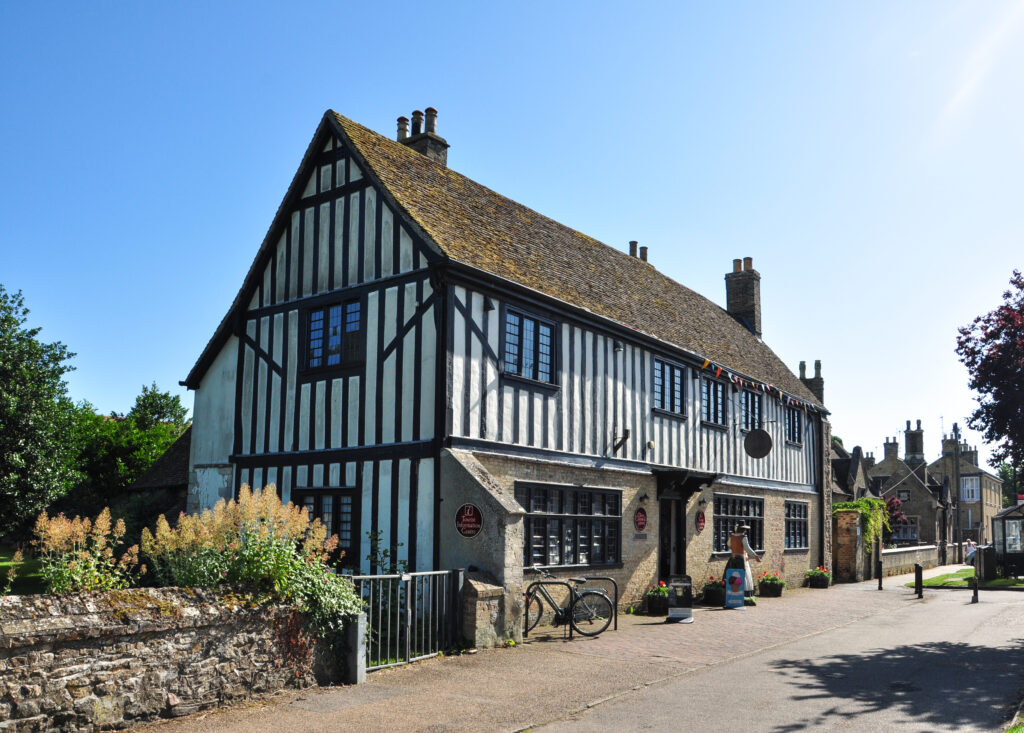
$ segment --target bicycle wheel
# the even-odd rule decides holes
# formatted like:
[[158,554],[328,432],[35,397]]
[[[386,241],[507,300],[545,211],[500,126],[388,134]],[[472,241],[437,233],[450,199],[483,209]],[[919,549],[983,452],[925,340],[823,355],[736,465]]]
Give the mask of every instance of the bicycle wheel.
[[535,628],[543,615],[544,609],[543,603],[538,595],[535,593],[527,596],[526,608],[524,616],[525,626],[525,631],[527,634]]
[[574,601],[571,608],[570,621],[574,630],[585,636],[596,636],[608,628],[613,616],[613,606],[611,600],[606,594],[596,591],[584,591]]

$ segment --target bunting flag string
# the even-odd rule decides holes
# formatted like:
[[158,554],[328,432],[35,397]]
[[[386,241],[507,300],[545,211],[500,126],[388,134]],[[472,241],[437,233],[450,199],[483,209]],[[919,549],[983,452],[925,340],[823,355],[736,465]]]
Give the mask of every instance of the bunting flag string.
[[747,379],[736,374],[731,373],[723,367],[715,364],[709,358],[704,358],[700,370],[711,369],[716,379],[721,378],[723,373],[728,381],[732,383],[735,389],[741,389],[745,387],[773,397],[782,404],[798,409],[802,408],[805,413],[812,412],[821,412],[815,407],[811,406],[806,402],[787,394],[780,388],[768,383]]

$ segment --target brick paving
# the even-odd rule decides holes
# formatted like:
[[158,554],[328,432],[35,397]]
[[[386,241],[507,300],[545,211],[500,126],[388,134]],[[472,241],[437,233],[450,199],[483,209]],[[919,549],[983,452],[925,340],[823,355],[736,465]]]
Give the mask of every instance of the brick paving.
[[[366,685],[287,692],[268,700],[139,728],[160,733],[207,731],[250,733],[255,730],[292,731],[515,731],[553,721],[622,695],[682,675],[843,626],[867,617],[897,611],[916,600],[910,589],[901,587],[907,576],[885,579],[886,590],[878,592],[873,584],[840,585],[827,590],[795,589],[785,591],[781,598],[759,599],[758,606],[744,610],[696,609],[694,624],[669,624],[652,617],[620,616],[619,629],[594,638],[563,640],[561,632],[537,635],[515,649],[487,650],[474,654],[440,658],[369,674]],[[930,575],[945,571],[939,568],[926,572]]]

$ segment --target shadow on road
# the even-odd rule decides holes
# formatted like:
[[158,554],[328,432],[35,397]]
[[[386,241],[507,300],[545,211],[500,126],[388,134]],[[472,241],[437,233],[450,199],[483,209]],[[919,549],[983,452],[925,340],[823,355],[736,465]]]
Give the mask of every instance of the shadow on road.
[[978,647],[960,643],[941,642],[910,645],[814,660],[782,660],[774,666],[803,692],[793,695],[793,700],[832,699],[836,704],[822,711],[815,720],[803,720],[775,728],[779,733],[835,724],[839,719],[848,720],[851,712],[866,713],[893,708],[919,725],[931,723],[943,728],[976,724],[981,720],[1007,719],[1012,715],[1013,693],[1007,694],[1006,685],[992,685],[994,676],[1005,676],[1015,681],[1012,686],[1015,691],[1024,673],[1024,659],[1018,638],[1012,647]]

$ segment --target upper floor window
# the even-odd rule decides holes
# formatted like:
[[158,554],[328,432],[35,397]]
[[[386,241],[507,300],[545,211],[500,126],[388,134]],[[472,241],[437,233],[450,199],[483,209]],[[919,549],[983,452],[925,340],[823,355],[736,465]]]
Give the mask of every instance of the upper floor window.
[[787,408],[785,415],[785,436],[787,441],[795,443],[802,443],[803,439],[802,434],[803,416],[799,409],[793,408]]
[[309,311],[307,323],[307,339],[306,368],[311,369],[346,365],[363,361],[365,357],[362,321],[362,310],[360,301],[354,300],[343,303],[331,305]]
[[961,499],[965,501],[978,501],[980,498],[980,476],[963,476],[961,479]]
[[909,489],[901,489],[896,492],[898,499],[902,502],[909,501],[911,497],[911,493]]
[[512,310],[507,310],[505,318],[504,347],[504,372],[543,382],[554,383],[554,325]]
[[724,426],[726,425],[726,392],[725,383],[705,378],[701,382],[701,416],[702,422]]
[[747,390],[741,391],[742,415],[742,428],[748,431],[757,429],[761,427],[761,395],[755,392]]
[[654,408],[672,412],[680,415],[684,415],[684,374],[683,367],[656,359],[654,363],[653,389]]

